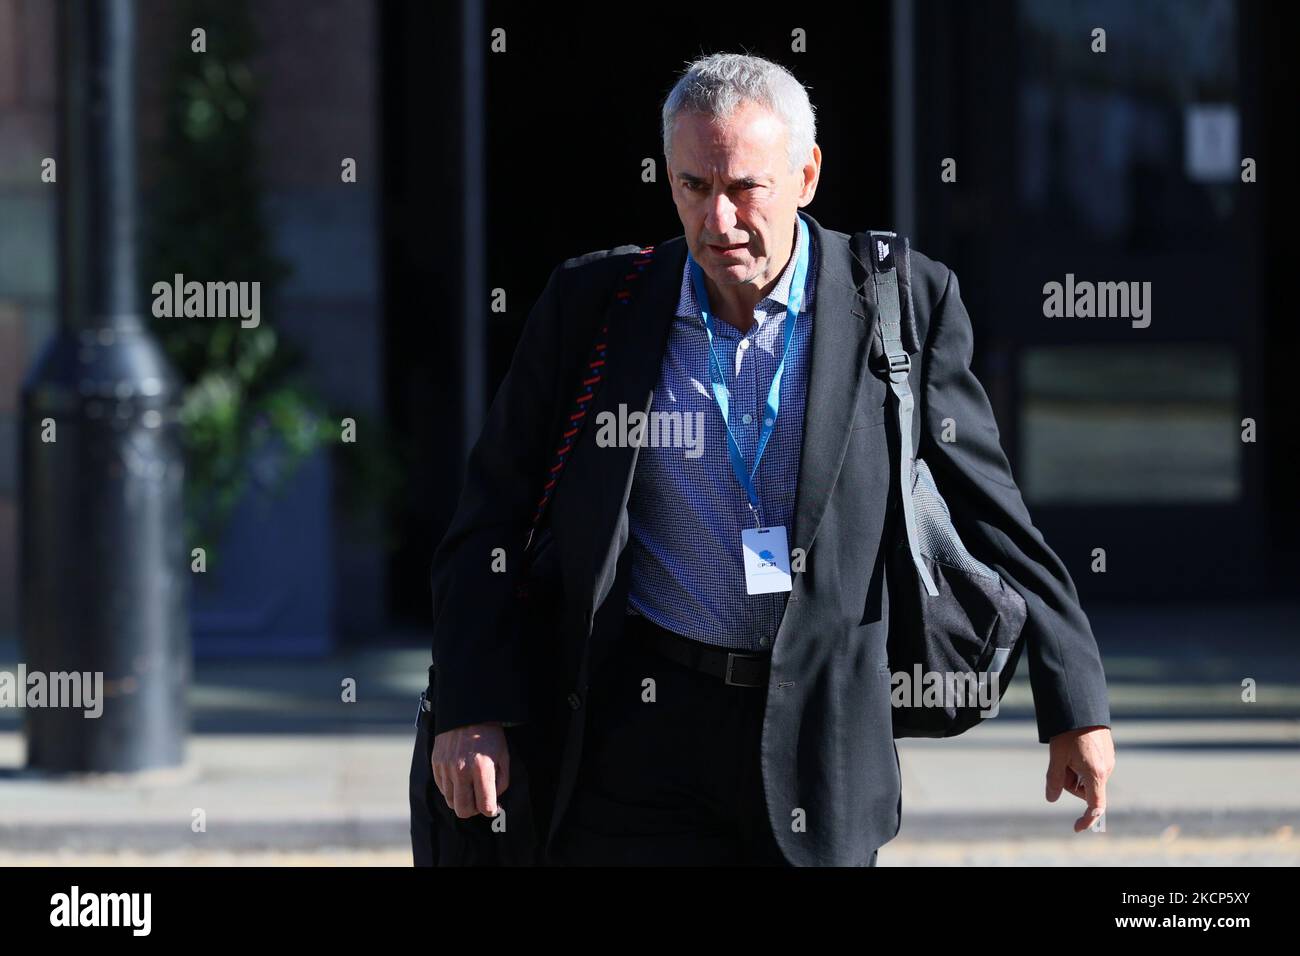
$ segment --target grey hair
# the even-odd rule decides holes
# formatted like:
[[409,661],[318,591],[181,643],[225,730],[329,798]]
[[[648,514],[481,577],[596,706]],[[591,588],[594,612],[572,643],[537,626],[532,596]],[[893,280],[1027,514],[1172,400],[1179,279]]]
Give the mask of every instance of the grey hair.
[[783,121],[788,134],[789,170],[793,171],[806,161],[816,141],[816,125],[813,106],[803,85],[785,68],[771,61],[749,54],[715,53],[690,64],[669,93],[662,107],[664,157],[671,159],[671,136],[676,117],[683,112],[692,112],[726,121],[744,102],[755,103],[771,110]]

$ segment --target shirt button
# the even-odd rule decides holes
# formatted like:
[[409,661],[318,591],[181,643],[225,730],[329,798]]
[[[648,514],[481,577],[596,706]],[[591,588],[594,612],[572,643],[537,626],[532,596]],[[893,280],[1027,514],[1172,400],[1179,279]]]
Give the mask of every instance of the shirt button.
[[581,697],[575,692],[570,692],[567,698],[567,703],[572,710],[578,710],[581,706]]
[[739,344],[739,348],[743,351],[749,349],[751,342],[749,339],[742,339]]
[[764,648],[768,647],[769,643],[769,638],[765,637],[760,638],[758,643],[760,648]]
[[752,421],[752,416],[749,414],[744,414],[742,420],[744,424],[750,424]]
[[774,423],[772,419],[768,418],[770,419],[765,419],[764,423],[765,427],[772,427]]

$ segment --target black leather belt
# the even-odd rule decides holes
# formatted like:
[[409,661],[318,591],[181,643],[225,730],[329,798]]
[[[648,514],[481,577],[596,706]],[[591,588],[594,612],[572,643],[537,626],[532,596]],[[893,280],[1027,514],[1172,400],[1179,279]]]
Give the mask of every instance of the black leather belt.
[[640,615],[627,615],[625,622],[625,633],[645,646],[679,664],[712,676],[731,686],[752,687],[767,687],[770,668],[770,653],[737,652],[709,645],[677,634],[659,626]]

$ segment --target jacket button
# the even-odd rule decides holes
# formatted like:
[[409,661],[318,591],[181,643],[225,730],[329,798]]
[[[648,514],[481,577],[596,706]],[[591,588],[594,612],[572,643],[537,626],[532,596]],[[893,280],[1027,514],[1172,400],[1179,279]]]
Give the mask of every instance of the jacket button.
[[570,708],[575,711],[581,707],[582,701],[577,692],[570,692],[567,697],[567,701]]

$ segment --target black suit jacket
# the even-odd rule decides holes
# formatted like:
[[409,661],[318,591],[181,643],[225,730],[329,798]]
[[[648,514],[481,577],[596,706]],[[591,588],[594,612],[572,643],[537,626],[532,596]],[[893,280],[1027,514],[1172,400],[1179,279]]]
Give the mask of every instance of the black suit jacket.
[[[885,381],[870,371],[881,359],[876,310],[861,293],[845,233],[823,228],[809,215],[820,250],[800,472],[790,546],[806,550],[806,570],[797,575],[774,643],[762,744],[763,777],[771,824],[784,854],[796,865],[861,865],[898,831],[901,807],[899,767],[892,734],[886,647],[889,610],[884,538],[894,533]],[[553,443],[599,317],[611,321],[606,376],[588,418],[621,405],[648,410],[678,297],[687,247],[681,235],[659,245],[630,306],[612,303],[637,247],[627,246],[570,259],[554,270],[532,313],[470,457],[459,506],[434,559],[435,725],[440,730],[485,721],[528,721],[527,650],[507,623],[517,561],[504,573],[491,572],[492,550],[504,547],[513,559],[532,514]],[[912,287],[921,348],[909,376],[917,401],[914,440],[952,510],[955,526],[972,555],[996,569],[1027,601],[1026,648],[1040,742],[1069,729],[1110,723],[1106,686],[1096,644],[1066,569],[1034,527],[1009,468],[986,393],[971,371],[972,329],[951,269],[913,252]],[[638,448],[598,448],[592,427],[585,428],[552,501],[550,517],[563,580],[564,696],[569,708],[551,834],[562,818],[580,761],[588,689],[610,647],[621,638],[628,583],[628,500]],[[956,422],[956,442],[939,442],[944,418]]]

